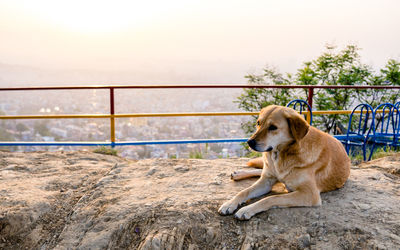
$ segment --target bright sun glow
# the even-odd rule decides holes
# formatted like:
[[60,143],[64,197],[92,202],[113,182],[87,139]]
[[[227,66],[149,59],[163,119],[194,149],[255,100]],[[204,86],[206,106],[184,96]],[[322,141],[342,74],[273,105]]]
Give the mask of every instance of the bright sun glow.
[[68,29],[77,32],[116,32],[137,27],[149,22],[154,21],[161,12],[168,11],[168,1],[157,1],[157,5],[152,1],[132,1],[116,0],[112,1],[76,0],[61,1],[51,0],[38,0],[36,1],[24,1],[24,8],[31,13],[31,15],[39,17],[44,21],[60,27],[64,29]]

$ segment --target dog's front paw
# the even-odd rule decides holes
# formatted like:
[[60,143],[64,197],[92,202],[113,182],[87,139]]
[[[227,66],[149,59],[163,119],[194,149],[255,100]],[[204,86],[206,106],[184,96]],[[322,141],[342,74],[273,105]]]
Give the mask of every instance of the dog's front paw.
[[231,173],[231,179],[233,180],[237,180],[238,172],[235,171]]
[[248,220],[253,216],[254,216],[255,213],[253,212],[249,206],[245,207],[244,207],[238,210],[235,214],[235,218],[239,220]]
[[238,205],[239,204],[234,201],[230,200],[221,205],[221,206],[218,211],[220,215],[226,215],[233,214],[233,212],[237,209]]
[[231,173],[231,179],[235,181],[238,181],[244,179],[243,174],[241,171],[235,171]]

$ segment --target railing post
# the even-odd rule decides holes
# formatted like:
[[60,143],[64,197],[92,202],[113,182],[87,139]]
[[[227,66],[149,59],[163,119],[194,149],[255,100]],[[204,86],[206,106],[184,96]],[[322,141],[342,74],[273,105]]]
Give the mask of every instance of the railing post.
[[313,105],[313,101],[314,89],[313,87],[309,87],[308,90],[308,103],[310,106],[312,110]]
[[111,147],[114,148],[115,146],[115,120],[114,116],[115,112],[114,103],[114,88],[112,87],[110,87],[110,116],[111,114],[110,121],[110,131],[111,143]]

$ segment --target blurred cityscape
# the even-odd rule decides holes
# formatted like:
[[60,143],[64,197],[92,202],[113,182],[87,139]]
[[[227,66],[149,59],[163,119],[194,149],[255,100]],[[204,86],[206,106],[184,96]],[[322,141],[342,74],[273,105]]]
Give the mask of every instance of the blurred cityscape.
[[[249,120],[249,116],[223,116],[219,117],[166,117],[144,118],[116,118],[116,141],[170,140],[191,139],[236,138],[246,137],[241,128],[241,124]],[[234,101],[241,91],[237,89],[156,89],[142,90],[116,89],[115,94],[115,110],[116,114],[129,113],[160,113],[183,112],[224,112],[239,111]],[[71,90],[49,91],[28,91],[0,92],[0,115],[39,115],[62,114],[109,114],[109,90]],[[110,119],[38,119],[36,120],[0,120],[0,141],[110,141]],[[210,158],[237,157],[243,156],[246,152],[240,143],[221,143],[219,144],[190,144],[168,145],[124,146],[116,148],[120,156],[136,159],[151,158]],[[81,149],[90,150],[94,147],[51,147],[7,147],[11,151],[63,150],[67,151]]]

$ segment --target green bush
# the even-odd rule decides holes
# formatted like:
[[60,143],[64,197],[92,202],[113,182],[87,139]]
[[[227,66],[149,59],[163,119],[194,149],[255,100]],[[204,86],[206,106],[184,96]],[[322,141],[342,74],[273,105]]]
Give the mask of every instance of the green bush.
[[[380,86],[395,85],[400,85],[400,62],[392,59],[388,60],[387,64],[376,74],[369,65],[362,63],[358,47],[354,45],[349,45],[337,52],[336,47],[327,45],[324,53],[315,59],[308,62],[304,62],[302,67],[293,75],[288,73],[284,74],[279,73],[275,68],[270,67],[266,67],[261,75],[251,74],[244,77],[248,79],[248,84],[253,85],[365,85],[376,85]],[[364,90],[348,89],[315,89],[313,100],[313,108],[316,110],[350,110],[355,103],[369,103],[374,107],[380,103],[389,102],[393,103],[397,101],[400,94],[399,90],[389,89]],[[307,93],[308,89],[263,89],[245,89],[242,95],[235,101],[240,109],[253,112],[258,111],[269,104],[286,105],[290,100],[297,99],[307,100]],[[326,132],[331,133],[335,133],[336,127],[348,123],[348,116],[338,115],[322,115],[313,117],[313,125]],[[254,116],[252,121],[241,125],[247,135],[251,135],[255,129],[256,116]]]
[[110,155],[117,156],[118,153],[117,150],[103,146],[102,146],[100,147],[99,147],[93,150],[94,153],[102,154],[106,155]]
[[195,152],[190,152],[189,154],[189,158],[196,159],[203,159],[204,157],[202,153],[203,152],[197,151],[193,151]]

